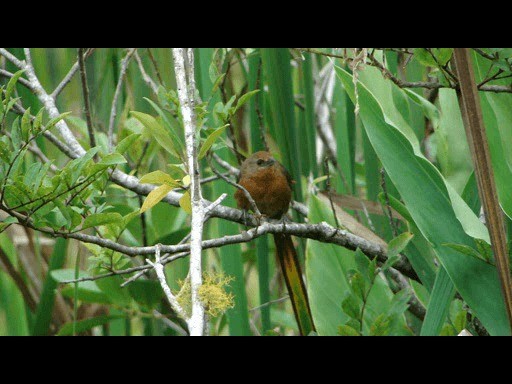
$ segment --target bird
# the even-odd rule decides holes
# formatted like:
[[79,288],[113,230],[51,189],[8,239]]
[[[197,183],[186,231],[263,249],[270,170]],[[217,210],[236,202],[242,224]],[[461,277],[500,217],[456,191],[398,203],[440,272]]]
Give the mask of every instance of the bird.
[[[261,214],[271,219],[285,219],[292,197],[292,187],[294,182],[288,170],[267,151],[258,151],[251,155],[241,164],[238,184],[246,189],[251,196]],[[302,277],[302,272],[295,248],[290,235],[277,233],[274,236],[277,257],[280,263],[299,329],[301,335],[307,335],[315,330],[306,289]],[[235,198],[237,202],[237,206],[245,212],[251,210],[251,204],[242,189],[238,189],[235,193]]]

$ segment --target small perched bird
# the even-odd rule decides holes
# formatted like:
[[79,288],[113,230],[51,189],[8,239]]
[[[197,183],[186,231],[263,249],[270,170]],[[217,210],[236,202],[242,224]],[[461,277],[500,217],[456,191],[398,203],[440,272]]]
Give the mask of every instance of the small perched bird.
[[[255,153],[244,161],[241,166],[239,179],[238,183],[248,191],[261,214],[273,219],[280,219],[287,213],[291,201],[293,180],[285,167],[272,157],[269,152],[260,151]],[[274,234],[277,256],[280,262],[301,335],[306,335],[315,330],[308,301],[306,288],[302,279],[301,269],[291,237],[285,234]],[[244,210],[251,210],[251,205],[244,192],[240,189],[234,194],[238,207]]]

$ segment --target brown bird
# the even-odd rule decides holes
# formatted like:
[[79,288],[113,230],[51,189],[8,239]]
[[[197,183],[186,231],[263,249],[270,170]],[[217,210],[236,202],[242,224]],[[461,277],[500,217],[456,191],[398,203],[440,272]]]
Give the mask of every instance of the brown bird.
[[[281,219],[288,210],[292,195],[292,186],[294,182],[285,167],[272,157],[269,152],[261,151],[253,154],[242,163],[238,183],[246,189],[250,194],[261,214],[273,219]],[[274,234],[277,256],[280,262],[301,335],[306,335],[315,330],[308,301],[306,288],[302,279],[302,273],[295,249],[291,237],[285,234]],[[251,205],[242,190],[236,190],[235,197],[239,208],[246,210],[251,209]]]

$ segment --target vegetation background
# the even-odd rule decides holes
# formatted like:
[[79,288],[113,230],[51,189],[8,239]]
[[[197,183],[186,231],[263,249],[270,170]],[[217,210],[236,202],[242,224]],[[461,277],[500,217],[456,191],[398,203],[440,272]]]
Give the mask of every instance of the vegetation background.
[[[295,181],[293,198],[304,205],[290,211],[293,222],[324,223],[357,236],[344,247],[328,239],[312,240],[312,234],[294,238],[305,273],[313,317],[318,335],[457,335],[464,329],[475,335],[510,335],[510,326],[487,226],[482,220],[478,184],[456,92],[458,84],[450,48],[198,48],[194,49],[197,96],[198,135],[204,155],[200,162],[204,198],[213,201],[226,192],[222,206],[236,207],[233,197],[236,188],[216,176],[220,172],[234,180],[240,156],[267,148],[289,169]],[[57,88],[56,107],[81,145],[88,150],[87,156],[72,161],[43,131],[59,136],[45,104],[30,85],[31,74],[19,72],[10,55],[25,61],[26,50],[9,47],[0,53],[0,188],[0,335],[186,335],[188,325],[172,310],[153,271],[121,287],[136,272],[96,279],[98,275],[145,265],[147,255],[134,256],[62,234],[86,234],[131,247],[179,244],[190,233],[189,196],[178,205],[149,198],[109,179],[108,170],[118,169],[137,178],[150,174],[147,182],[184,192],[188,184],[184,167],[182,118],[176,94],[175,70],[171,49],[83,48],[89,106],[85,102],[76,48],[31,48],[33,71],[48,94]],[[203,252],[210,335],[294,335],[298,330],[282,277],[274,256],[274,243],[264,236],[252,241],[211,248]],[[477,48],[470,50],[487,136],[507,244],[512,237],[512,152],[511,49]],[[185,307],[187,303],[188,256],[166,264],[167,282]],[[212,217],[205,224],[204,239],[240,234],[242,220]],[[170,174],[170,182],[154,176],[157,170]],[[92,145],[89,126],[94,127],[96,145]],[[93,278],[79,283],[64,283],[77,278]]]

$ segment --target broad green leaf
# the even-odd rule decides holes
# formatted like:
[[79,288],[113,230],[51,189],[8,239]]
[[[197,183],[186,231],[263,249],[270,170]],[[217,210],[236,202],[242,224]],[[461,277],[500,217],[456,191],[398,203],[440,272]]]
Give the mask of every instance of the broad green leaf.
[[124,318],[126,316],[116,315],[111,316],[101,316],[78,321],[76,323],[70,322],[63,325],[57,334],[57,336],[68,336],[73,335],[74,323],[76,327],[75,330],[77,334],[82,333],[91,329],[108,323],[116,319]]
[[86,217],[82,226],[82,230],[93,227],[114,223],[118,223],[122,221],[122,217],[119,213],[115,212],[109,212],[107,213],[100,213],[92,214]]
[[455,288],[446,271],[443,267],[440,267],[434,286],[432,293],[431,293],[426,315],[422,326],[420,335],[425,336],[436,336],[441,333],[442,327],[448,314],[451,302],[455,293]]
[[[306,265],[307,287],[311,310],[316,328],[319,335],[337,335],[339,324],[346,324],[350,318],[342,308],[342,303],[346,296],[352,289],[349,283],[349,276],[351,271],[358,270],[358,265],[362,262],[356,262],[355,252],[339,246],[308,240],[306,250]],[[367,333],[376,316],[389,310],[393,294],[382,277],[378,275],[368,297],[364,316],[363,331]],[[312,195],[309,201],[309,223],[316,223],[324,221],[334,225],[331,209],[320,201],[318,197]],[[369,262],[367,275],[374,275],[375,266],[374,262]],[[402,317],[401,323],[404,328],[406,323]]]
[[153,280],[146,280],[138,279],[129,284],[128,287],[129,292],[133,299],[138,303],[144,306],[146,310],[155,309],[160,303],[163,297],[164,293],[160,285],[157,281]]
[[139,182],[143,184],[165,184],[174,188],[178,188],[182,185],[174,179],[168,174],[162,171],[158,170],[142,176]]
[[[94,281],[86,281],[78,283],[76,295],[77,300],[87,303],[106,304],[112,304],[112,302],[109,298],[105,293],[101,291]],[[72,284],[64,287],[61,291],[62,295],[65,297],[72,299],[75,297],[75,292],[74,285]]]
[[190,193],[189,191],[185,191],[179,201],[179,204],[184,211],[189,214],[192,214],[191,199]]
[[162,199],[174,188],[166,184],[165,184],[156,188],[150,192],[144,201],[143,205],[140,210],[140,214],[146,211],[154,206],[162,200]]
[[[361,118],[366,132],[374,149],[399,193],[419,229],[432,245],[443,266],[459,292],[490,333],[508,335],[510,331],[495,267],[488,264],[481,260],[467,256],[442,245],[448,242],[473,246],[474,241],[465,231],[454,210],[447,185],[438,170],[416,150],[413,144],[393,125],[386,119],[378,102],[365,86],[357,83]],[[337,66],[336,71],[345,88],[352,99],[355,99],[354,86],[351,75]],[[468,211],[473,213],[466,205]]]
[[202,146],[199,152],[198,159],[202,159],[206,155],[208,151],[215,142],[222,134],[228,126],[229,125],[225,125],[217,129],[208,136]]

